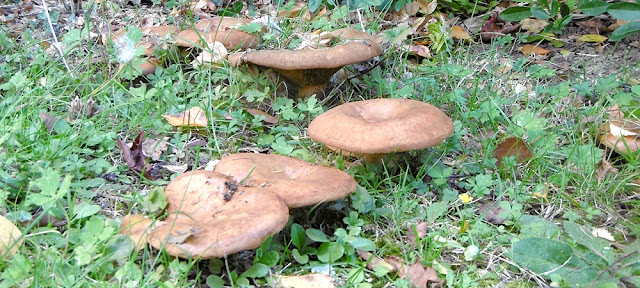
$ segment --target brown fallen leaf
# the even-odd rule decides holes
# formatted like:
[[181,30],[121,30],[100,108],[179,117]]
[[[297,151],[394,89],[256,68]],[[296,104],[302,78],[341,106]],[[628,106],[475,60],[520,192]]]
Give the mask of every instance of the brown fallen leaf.
[[[35,225],[35,227],[49,227],[49,225],[52,227],[61,227],[67,225],[67,221],[63,219],[65,218],[59,219],[54,216],[50,214],[45,214]],[[43,211],[38,211],[32,215],[31,220],[27,221],[19,221],[18,223],[24,227],[28,226],[41,215]]]
[[551,52],[551,51],[541,47],[532,45],[531,44],[527,44],[520,48],[519,49],[523,54],[528,55],[529,55],[533,53],[535,55],[545,55]]
[[511,137],[502,141],[496,148],[494,152],[494,157],[498,160],[496,165],[499,167],[503,158],[505,157],[516,156],[516,162],[521,163],[525,162],[533,156],[527,145],[524,141],[517,137]]
[[617,175],[618,171],[618,169],[612,166],[605,158],[606,154],[603,154],[603,158],[601,160],[596,166],[596,173],[599,184],[600,183],[609,175]]
[[208,127],[208,122],[205,111],[201,107],[195,106],[183,112],[171,115],[172,114],[168,114],[162,115],[172,126],[177,127]]
[[418,259],[412,265],[407,266],[401,258],[394,256],[388,256],[383,259],[364,251],[358,251],[358,255],[365,261],[369,261],[366,268],[373,269],[377,267],[383,267],[387,269],[391,272],[397,272],[398,276],[411,282],[411,287],[420,288],[432,287],[430,284],[440,285],[444,283],[438,279],[437,272],[433,268],[424,266]]
[[307,10],[307,5],[305,2],[297,1],[290,10],[287,10],[283,9],[278,12],[278,17],[283,18],[293,18],[300,17],[306,21],[310,21],[311,19],[311,15],[308,9]]
[[278,276],[275,285],[276,288],[332,288],[336,287],[332,277],[328,275],[324,274],[312,274],[293,276]]
[[425,237],[429,226],[427,222],[421,222],[416,225],[415,226],[415,232],[412,226],[407,233],[407,239],[408,243],[412,245],[412,247],[416,247],[417,245],[416,233],[419,238],[421,238]]
[[44,124],[46,129],[48,132],[52,133],[54,124],[61,119],[59,119],[59,118],[50,114],[42,112],[40,112],[39,115]]
[[507,220],[499,216],[499,213],[507,211],[503,209],[496,203],[492,202],[488,202],[481,205],[477,212],[480,215],[484,214],[486,211],[486,215],[482,218],[486,221],[490,223],[498,225],[502,224]]
[[158,161],[163,153],[168,150],[168,143],[169,137],[164,137],[163,139],[159,139],[147,138],[143,140],[142,147],[143,156],[144,155],[148,157],[150,156],[151,160]]
[[277,124],[279,119],[273,116],[268,113],[258,109],[249,108],[245,110],[252,115],[257,117],[264,116],[265,116],[264,122],[266,122],[272,124]]
[[144,132],[140,132],[133,142],[131,147],[130,147],[120,139],[116,139],[116,143],[122,152],[125,161],[130,169],[138,173],[143,175],[150,180],[154,180],[151,174],[152,169],[152,165],[148,161],[144,155],[142,149],[142,145],[144,134]]
[[466,40],[471,39],[471,38],[467,31],[463,28],[457,25],[456,25],[452,27],[451,28],[451,35],[453,39],[460,40]]

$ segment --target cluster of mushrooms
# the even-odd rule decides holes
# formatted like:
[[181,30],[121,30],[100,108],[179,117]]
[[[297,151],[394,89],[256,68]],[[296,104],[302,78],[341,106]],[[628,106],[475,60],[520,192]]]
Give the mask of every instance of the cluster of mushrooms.
[[608,112],[609,119],[601,125],[599,140],[604,145],[622,155],[630,154],[640,149],[640,121],[633,119],[630,117],[625,117],[623,112],[617,106],[613,106]]
[[[302,207],[340,199],[355,191],[357,185],[352,176],[336,168],[321,166],[290,157],[266,154],[241,153],[223,157],[213,171],[200,170],[187,172],[175,178],[165,189],[168,217],[161,222],[134,215],[124,216],[121,225],[121,233],[130,235],[139,247],[147,243],[158,249],[164,249],[171,255],[180,257],[217,258],[244,250],[257,248],[269,235],[274,235],[284,228],[288,220],[290,208]],[[410,99],[375,99],[346,103],[321,114],[312,121],[307,130],[310,138],[341,154],[351,156],[362,155],[368,163],[377,163],[385,154],[428,148],[436,145],[452,135],[454,130],[452,120],[433,105]],[[322,36],[343,41],[334,47],[293,51],[269,50],[257,50],[241,52],[229,55],[228,60],[234,66],[250,63],[272,69],[299,87],[298,97],[306,97],[322,92],[334,73],[346,65],[363,61],[381,55],[384,51],[371,35],[356,30],[340,29]],[[222,42],[226,47],[252,48],[260,41],[255,36],[235,29],[238,24],[246,24],[248,20],[227,18],[211,19],[197,23],[195,29],[177,33],[178,43]],[[161,29],[170,33],[178,30],[174,27]]]

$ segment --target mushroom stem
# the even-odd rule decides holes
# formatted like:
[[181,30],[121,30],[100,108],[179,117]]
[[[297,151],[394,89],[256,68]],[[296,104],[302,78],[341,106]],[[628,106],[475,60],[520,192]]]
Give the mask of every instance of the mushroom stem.
[[315,94],[316,94],[316,98],[320,99],[324,99],[325,95],[324,88],[327,85],[315,85],[313,86],[299,86],[298,95],[297,93],[297,98],[304,99],[308,98]]
[[364,154],[365,159],[366,163],[373,164],[378,164],[382,162],[382,158],[388,154],[385,153],[378,153],[374,154]]

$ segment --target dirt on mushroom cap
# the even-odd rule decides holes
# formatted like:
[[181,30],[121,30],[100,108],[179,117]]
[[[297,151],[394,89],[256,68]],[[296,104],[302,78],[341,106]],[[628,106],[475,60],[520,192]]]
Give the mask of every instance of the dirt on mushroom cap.
[[149,235],[149,244],[158,249],[163,247],[171,255],[182,257],[195,257],[204,259],[221,257],[244,250],[257,248],[267,236],[272,235],[284,228],[288,219],[288,208],[285,202],[278,196],[267,191],[253,191],[234,184],[237,189],[227,198],[230,187],[229,182],[235,183],[230,177],[211,171],[199,170],[182,174],[172,181],[165,190],[169,204],[168,211],[170,215],[165,221],[157,222],[156,227]]
[[336,168],[321,166],[294,158],[278,155],[266,154],[240,153],[221,158],[214,171],[229,175],[238,181],[245,180],[240,184],[248,188],[265,191],[271,191],[281,196],[290,207],[302,207],[328,201],[334,201],[345,197],[356,190],[357,185],[352,176]]
[[398,152],[423,149],[437,145],[453,134],[453,121],[433,105],[415,100],[386,98],[352,102],[338,106],[316,117],[309,126],[308,133],[312,139],[338,149],[357,154],[370,154]]

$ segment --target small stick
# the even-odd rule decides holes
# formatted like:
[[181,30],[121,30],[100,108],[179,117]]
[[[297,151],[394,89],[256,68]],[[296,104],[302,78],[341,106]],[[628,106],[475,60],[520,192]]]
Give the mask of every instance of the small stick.
[[65,57],[64,59],[64,54],[61,48],[60,49],[60,44],[57,39],[56,33],[54,31],[50,17],[48,10],[47,3],[46,5],[46,0],[43,0],[42,3],[44,7],[44,10],[50,30],[52,34],[54,42],[54,46],[60,55],[63,63],[71,76],[71,77],[75,77],[74,76],[66,61]]

